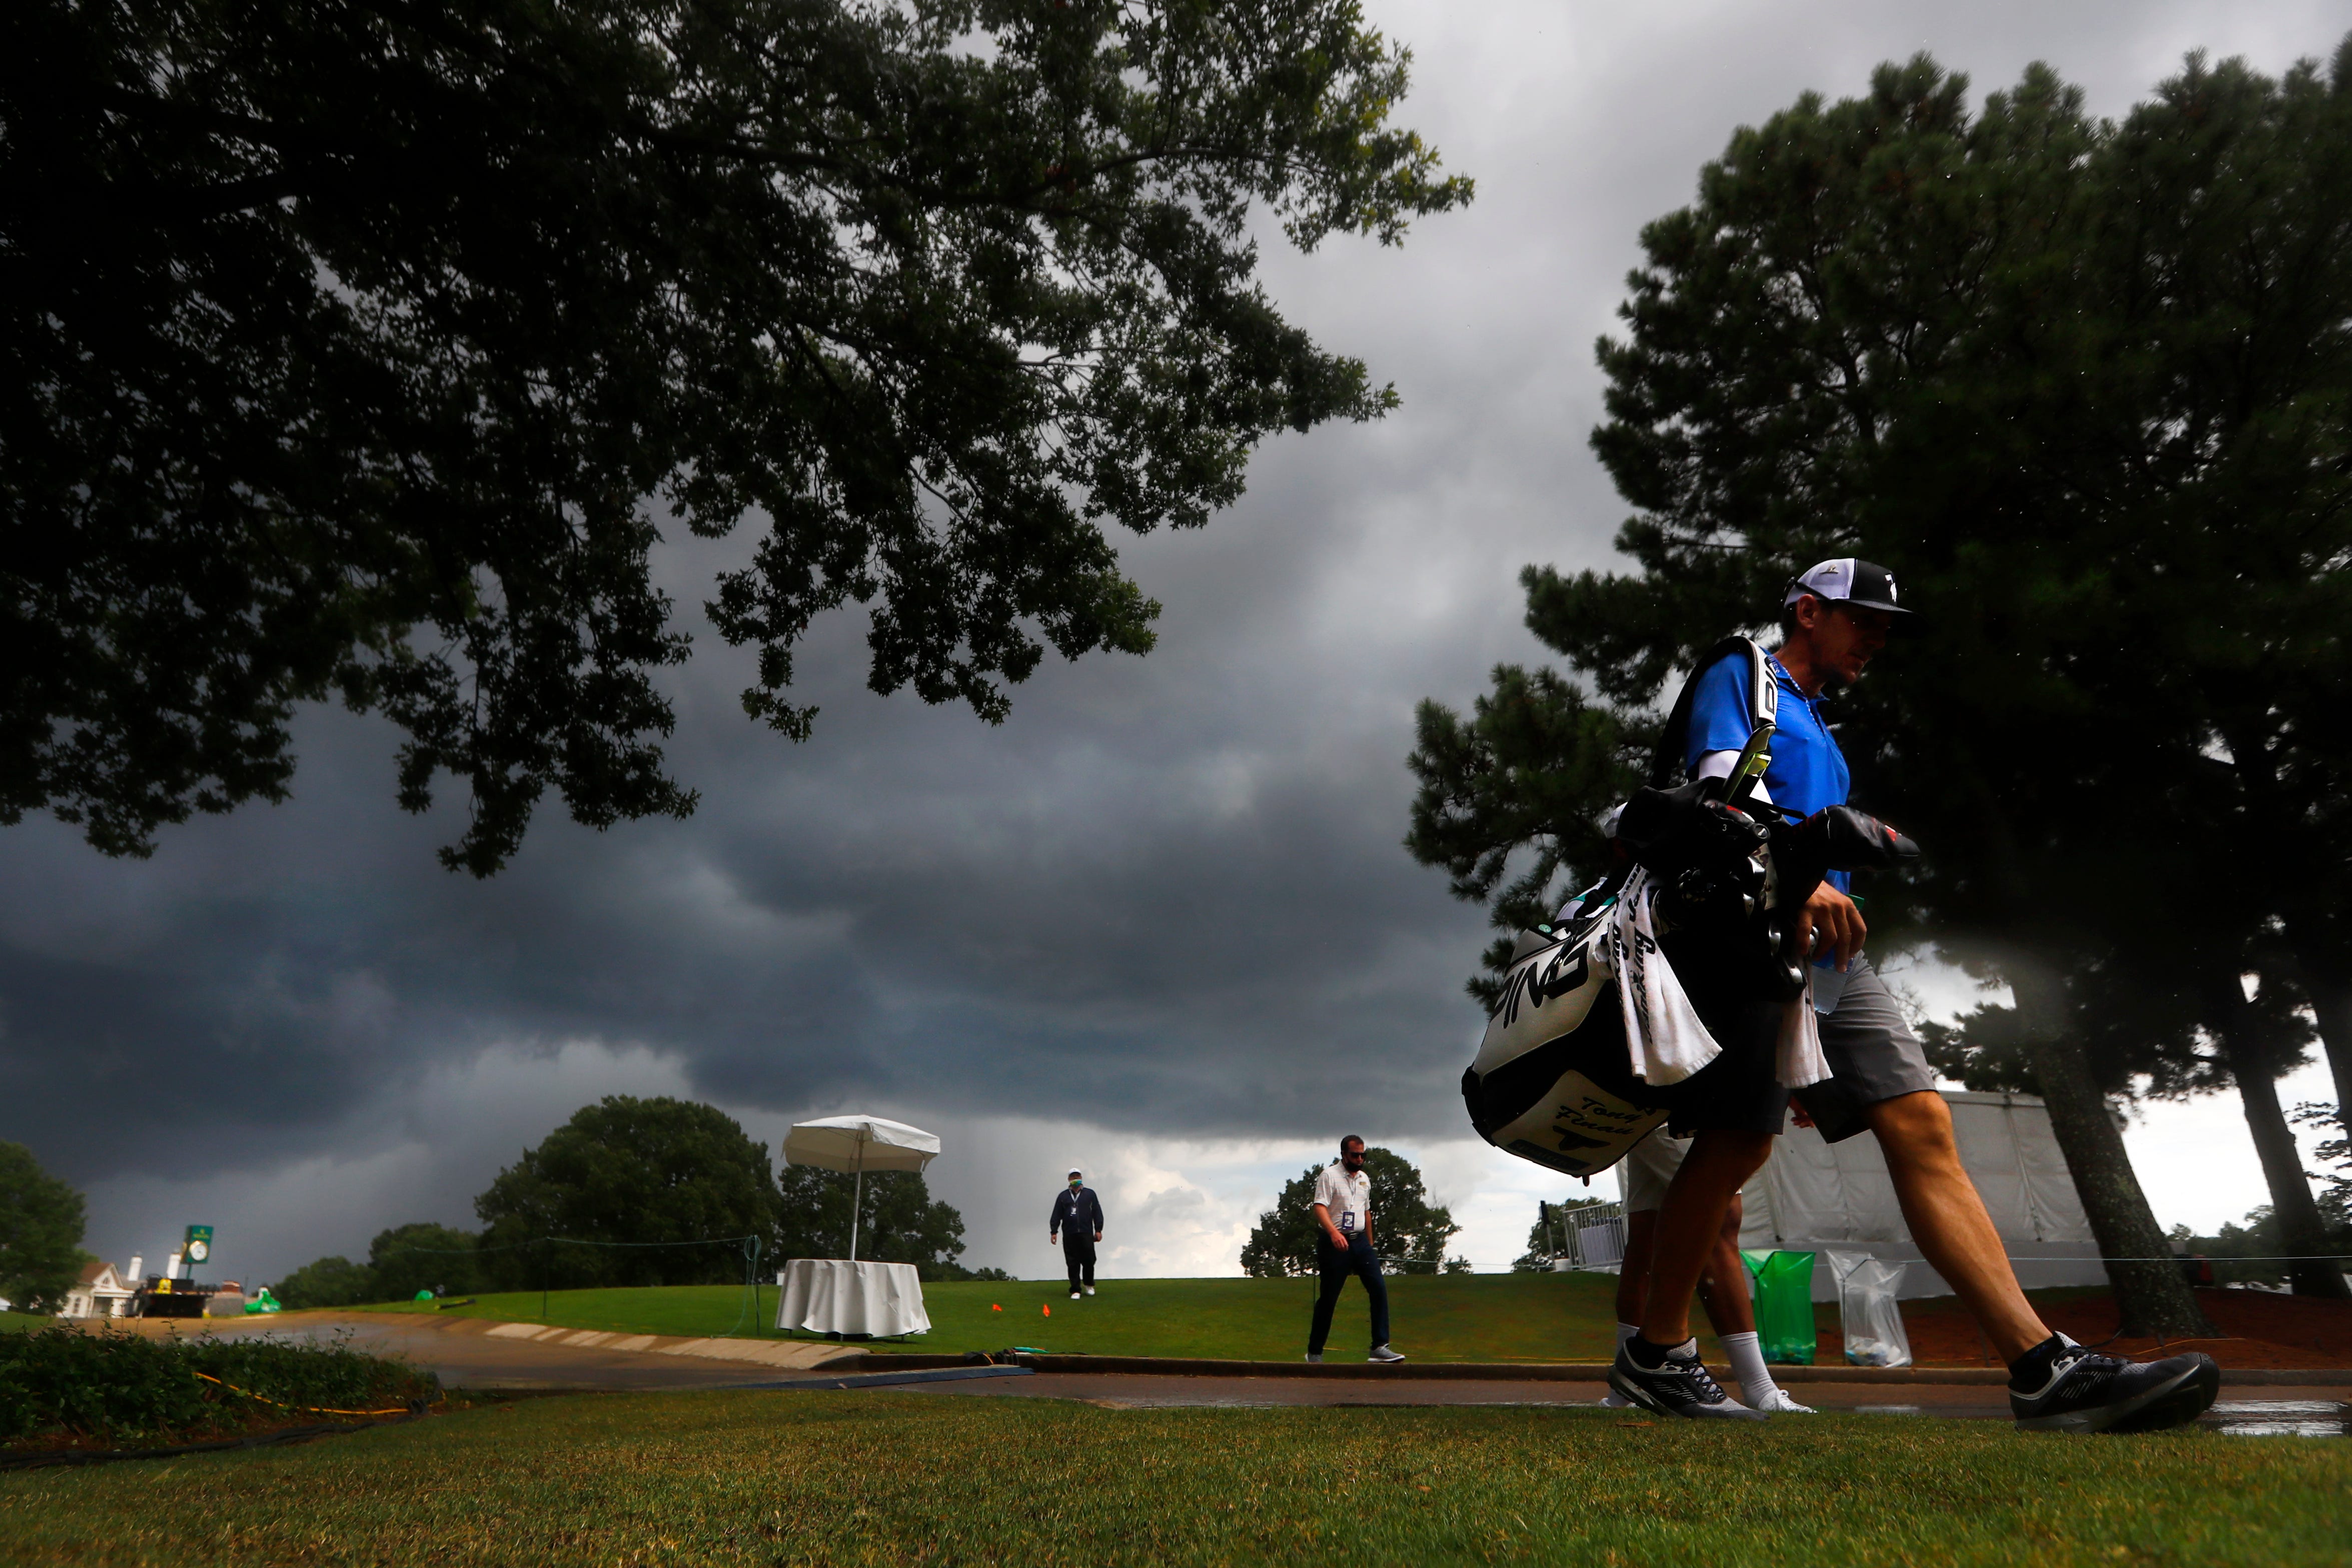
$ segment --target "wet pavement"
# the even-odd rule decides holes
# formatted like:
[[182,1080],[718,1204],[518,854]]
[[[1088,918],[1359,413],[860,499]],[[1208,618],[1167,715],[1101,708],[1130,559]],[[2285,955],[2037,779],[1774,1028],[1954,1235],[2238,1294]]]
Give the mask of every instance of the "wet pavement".
[[[706,1358],[709,1354],[824,1354],[839,1348],[780,1342],[689,1342],[637,1336],[409,1314],[338,1312],[137,1324],[134,1333],[201,1332],[233,1336],[259,1334],[404,1358],[454,1388],[520,1391],[565,1389],[651,1391],[822,1385],[819,1368]],[[1059,1372],[894,1385],[898,1390],[942,1396],[1072,1399],[1111,1409],[1280,1407],[1598,1406],[1607,1389],[1602,1382],[1473,1377],[1294,1377]],[[2352,1436],[2352,1406],[2341,1385],[2224,1387],[2224,1396],[2200,1424],[2218,1432],[2242,1436]],[[1793,1397],[1823,1411],[2006,1420],[2010,1412],[1999,1385],[1808,1381],[1790,1385]]]
[[[1141,1375],[1042,1374],[1025,1378],[920,1385],[915,1391],[935,1396],[1075,1399],[1108,1408],[1264,1407],[1598,1406],[1607,1388],[1600,1382],[1352,1380],[1264,1377],[1161,1376]],[[1790,1387],[1793,1397],[1822,1411],[2008,1420],[2011,1413],[1998,1385],[1913,1384],[1899,1388],[1846,1383],[1806,1383]],[[2352,1436],[2352,1408],[2338,1387],[2263,1387],[2260,1398],[2223,1398],[2200,1424],[2216,1431],[2244,1436]]]

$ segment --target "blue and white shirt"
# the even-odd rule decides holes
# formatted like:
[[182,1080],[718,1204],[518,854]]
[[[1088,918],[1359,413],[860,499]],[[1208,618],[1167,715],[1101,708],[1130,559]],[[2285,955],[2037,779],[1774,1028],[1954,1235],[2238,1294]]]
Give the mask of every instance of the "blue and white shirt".
[[[1806,695],[1775,657],[1768,660],[1779,694],[1779,709],[1764,784],[1773,802],[1805,815],[1846,803],[1851,786],[1851,772],[1830,727],[1822,698]],[[1749,733],[1751,657],[1735,654],[1720,660],[1699,675],[1685,744],[1685,768],[1695,771],[1701,758],[1715,752],[1738,752],[1748,742]],[[1833,870],[1826,879],[1843,893],[1851,889],[1851,873]]]

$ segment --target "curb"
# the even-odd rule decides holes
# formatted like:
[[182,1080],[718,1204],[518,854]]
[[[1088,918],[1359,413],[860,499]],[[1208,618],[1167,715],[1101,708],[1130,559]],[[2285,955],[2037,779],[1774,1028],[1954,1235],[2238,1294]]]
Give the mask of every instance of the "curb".
[[484,1322],[483,1336],[617,1353],[686,1356],[760,1365],[783,1370],[812,1370],[851,1358],[864,1359],[866,1354],[828,1343],[786,1340],[740,1340],[704,1337],[692,1338],[568,1328],[538,1323],[495,1322],[477,1319],[450,1321],[446,1326],[453,1332],[468,1332],[458,1325],[463,1322]]
[[[1473,1363],[1330,1364],[1046,1354],[1014,1357],[1014,1364],[1041,1373],[1180,1376],[1596,1383],[1606,1381],[1608,1362],[1553,1364]],[[1867,1368],[1855,1365],[1774,1365],[1770,1370],[1780,1383],[1842,1383],[1890,1385],[2002,1385],[2008,1381],[2005,1370],[1983,1367]],[[2223,1385],[2352,1386],[2352,1369],[2225,1369],[2221,1375]],[[856,1360],[827,1364],[845,1372],[878,1373],[896,1368],[915,1371],[974,1365],[966,1356],[860,1353]]]
[[736,1385],[742,1389],[769,1390],[833,1390],[971,1380],[975,1379],[1036,1375],[1034,1368],[1013,1365],[985,1365],[909,1370],[836,1376],[827,1376]]

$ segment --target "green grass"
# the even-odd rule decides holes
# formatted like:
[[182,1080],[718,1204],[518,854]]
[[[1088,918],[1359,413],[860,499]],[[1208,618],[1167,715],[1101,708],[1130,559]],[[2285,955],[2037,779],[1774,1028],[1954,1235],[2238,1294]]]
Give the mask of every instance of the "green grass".
[[49,1327],[58,1320],[45,1314],[32,1314],[11,1312],[0,1312],[0,1333],[30,1333]]
[[[875,1344],[877,1352],[957,1353],[1024,1345],[1055,1353],[1286,1360],[1302,1355],[1316,1290],[1313,1281],[1234,1279],[1109,1281],[1094,1298],[1071,1302],[1061,1281],[930,1283],[923,1288],[933,1331],[907,1342]],[[1603,1360],[1613,1353],[1613,1277],[1592,1274],[1522,1274],[1397,1278],[1389,1281],[1393,1339],[1416,1360]],[[681,1335],[724,1334],[738,1320],[743,1297],[740,1285],[551,1292],[545,1320],[562,1326]],[[1369,1346],[1369,1315],[1361,1286],[1351,1281],[1340,1300],[1329,1348],[1335,1357],[1360,1355]],[[506,1321],[541,1322],[541,1295],[531,1292],[485,1296],[456,1312]],[[761,1333],[772,1338],[777,1292],[771,1285],[761,1291]],[[372,1311],[433,1312],[431,1303],[393,1303]]]
[[889,1394],[737,1393],[574,1397],[519,1402],[313,1445],[94,1469],[0,1474],[0,1563],[1117,1563],[1530,1562],[1696,1568],[1708,1564],[2342,1564],[2352,1442],[2223,1437],[2193,1430],[2132,1438],[2032,1437],[1994,1422],[1831,1415],[1738,1428],[1632,1419],[1595,1409],[1111,1410],[1077,1402]]

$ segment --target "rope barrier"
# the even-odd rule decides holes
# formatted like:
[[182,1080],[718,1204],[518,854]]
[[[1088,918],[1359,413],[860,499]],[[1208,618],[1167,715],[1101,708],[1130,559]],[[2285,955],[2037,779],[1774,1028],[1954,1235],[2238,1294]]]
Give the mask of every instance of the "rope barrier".
[[[413,1414],[413,1407],[409,1406],[383,1409],[364,1410],[289,1405],[235,1385],[211,1375],[196,1372],[193,1375],[239,1395],[284,1409],[314,1413],[367,1416]],[[435,1403],[446,1398],[445,1393]]]

